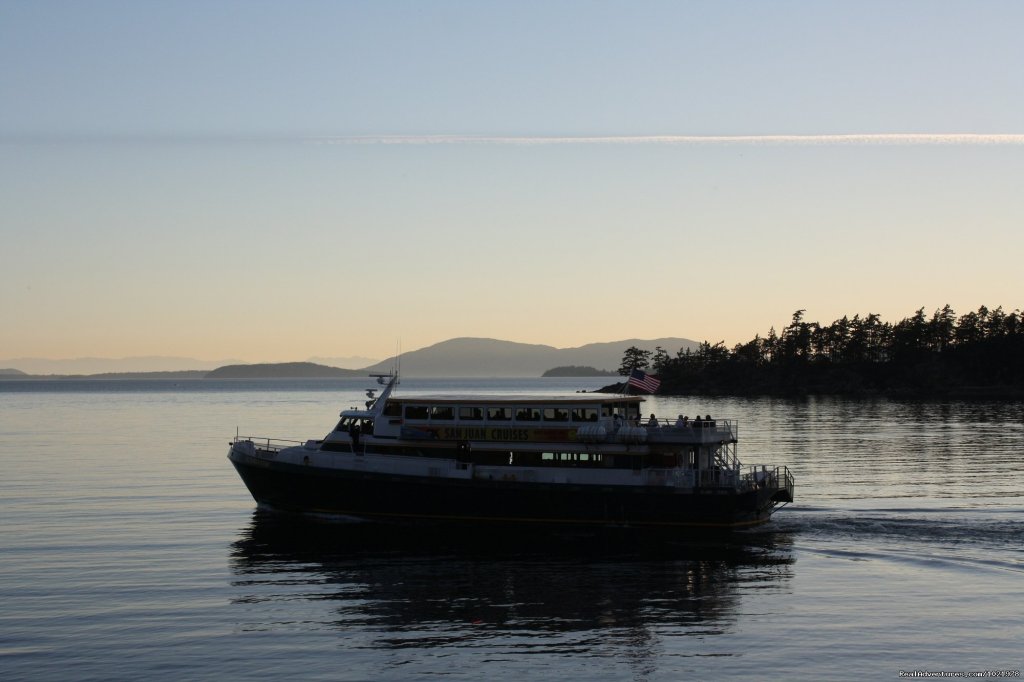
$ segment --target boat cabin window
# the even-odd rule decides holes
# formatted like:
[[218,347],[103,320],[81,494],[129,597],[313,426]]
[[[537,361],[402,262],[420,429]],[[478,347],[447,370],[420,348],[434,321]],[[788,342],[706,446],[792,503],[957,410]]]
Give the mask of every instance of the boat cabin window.
[[516,421],[541,421],[541,412],[539,408],[529,407],[518,407],[516,410]]
[[449,405],[436,405],[431,408],[431,420],[454,420],[454,408]]
[[458,416],[460,420],[483,420],[483,410],[479,407],[460,407],[459,410]]
[[602,454],[579,453],[565,452],[542,452],[541,457],[541,463],[570,464],[574,466],[579,464],[594,465],[601,465],[604,459]]
[[507,421],[511,419],[510,409],[506,407],[487,407],[487,416],[489,421]]
[[428,407],[423,405],[405,405],[405,419],[419,419],[426,420],[429,414]]
[[640,419],[640,406],[635,403],[613,403],[602,405],[602,416],[606,417],[610,417],[614,415],[618,415],[624,418],[628,421],[634,421]]
[[595,408],[591,408],[573,408],[572,413],[572,422],[596,422],[598,419],[598,410]]
[[568,421],[568,411],[563,408],[544,408],[543,413],[543,417],[544,421],[551,421],[564,422]]
[[388,401],[385,405],[382,415],[390,417],[400,417],[402,413],[402,406],[400,403]]

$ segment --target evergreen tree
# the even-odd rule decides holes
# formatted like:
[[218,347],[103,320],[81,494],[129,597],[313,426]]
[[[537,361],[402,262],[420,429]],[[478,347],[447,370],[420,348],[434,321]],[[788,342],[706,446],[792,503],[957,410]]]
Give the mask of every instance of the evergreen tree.
[[649,367],[650,360],[652,352],[647,350],[643,350],[635,346],[632,346],[625,351],[618,373],[623,376],[627,376],[635,369],[644,369]]

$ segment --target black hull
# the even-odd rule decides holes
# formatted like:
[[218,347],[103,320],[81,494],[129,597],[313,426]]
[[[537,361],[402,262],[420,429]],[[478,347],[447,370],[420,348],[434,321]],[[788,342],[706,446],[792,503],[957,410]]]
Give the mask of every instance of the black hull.
[[661,487],[579,485],[418,477],[316,468],[268,461],[234,453],[231,460],[256,502],[277,510],[347,516],[382,521],[411,521],[501,524],[542,524],[561,526],[679,527],[721,529],[745,527],[767,522],[775,506],[774,489],[755,489],[740,492],[730,488],[702,488],[690,491]]

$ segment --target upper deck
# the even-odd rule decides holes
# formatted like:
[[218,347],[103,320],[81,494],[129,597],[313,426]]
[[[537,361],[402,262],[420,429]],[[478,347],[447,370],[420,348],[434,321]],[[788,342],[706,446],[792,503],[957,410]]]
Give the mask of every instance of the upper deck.
[[358,410],[345,411],[329,440],[340,438],[346,441],[355,425],[363,433],[385,438],[417,440],[496,442],[564,442],[685,443],[736,442],[737,426],[728,420],[696,420],[684,422],[671,418],[646,417],[641,412],[642,396],[580,394],[576,396],[415,396],[391,397],[371,412]]
[[701,419],[698,415],[692,423],[684,419],[648,417],[641,412],[644,397],[637,395],[586,393],[570,395],[427,395],[395,396],[391,394],[397,382],[392,378],[381,396],[375,399],[370,390],[366,408],[345,410],[341,414],[341,420],[327,437],[327,441],[353,442],[361,433],[384,439],[477,442],[600,442],[701,444],[711,442],[736,443],[736,424],[724,420]]
[[643,396],[635,395],[584,393],[559,396],[543,395],[479,395],[463,396],[441,395],[401,396],[392,396],[388,398],[388,403],[408,403],[412,402],[434,404],[476,404],[499,403],[548,404],[552,403],[571,404],[641,403],[645,400]]
[[388,398],[380,413],[382,417],[399,418],[405,421],[509,423],[531,423],[544,422],[568,425],[594,423],[604,419],[620,418],[633,423],[640,418],[640,408],[643,398],[639,396],[601,396],[588,394],[576,396],[417,396]]

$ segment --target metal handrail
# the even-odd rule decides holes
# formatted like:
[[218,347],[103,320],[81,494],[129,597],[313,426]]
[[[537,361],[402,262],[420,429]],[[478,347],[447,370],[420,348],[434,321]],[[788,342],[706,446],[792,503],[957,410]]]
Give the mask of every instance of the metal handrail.
[[751,487],[764,486],[779,490],[784,489],[792,491],[796,481],[787,466],[749,465],[746,472],[741,475],[741,480]]
[[284,439],[264,437],[265,436],[236,436],[233,441],[235,443],[248,441],[253,443],[256,448],[263,451],[276,453],[285,448],[299,445],[303,445],[306,441],[299,441]]
[[652,425],[649,418],[640,418],[638,425],[651,428],[658,428],[702,430],[709,430],[713,429],[724,430],[728,430],[734,433],[738,431],[738,423],[736,420],[715,418],[709,422],[702,418],[698,420],[694,419],[690,419],[685,426],[676,426],[677,419],[656,417],[655,424]]

